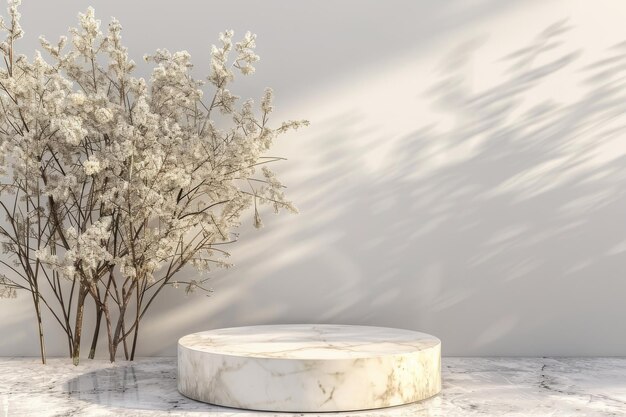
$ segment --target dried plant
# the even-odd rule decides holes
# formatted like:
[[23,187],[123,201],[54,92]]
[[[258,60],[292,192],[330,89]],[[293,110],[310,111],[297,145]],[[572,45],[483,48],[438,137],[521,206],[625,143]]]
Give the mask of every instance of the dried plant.
[[0,161],[4,171],[0,200],[8,221],[0,228],[7,260],[2,262],[16,277],[0,276],[0,294],[13,296],[18,289],[31,292],[39,324],[43,359],[42,304],[48,308],[66,333],[70,354],[78,364],[86,298],[95,300],[96,322],[89,356],[93,358],[103,319],[105,324],[111,362],[122,343],[126,359],[134,359],[141,320],[164,287],[184,285],[188,293],[196,289],[207,291],[204,278],[186,281],[175,278],[188,265],[201,271],[228,266],[226,246],[236,241],[241,215],[248,209],[254,209],[254,226],[262,227],[257,206],[270,203],[276,212],[282,209],[297,211],[283,195],[283,187],[267,165],[282,158],[263,156],[278,135],[308,123],[304,121],[288,121],[270,128],[269,117],[272,112],[272,90],[266,89],[257,111],[251,100],[242,102],[228,89],[237,73],[252,74],[259,57],[254,53],[255,35],[247,33],[241,41],[234,43],[232,30],[220,34],[220,45],[211,47],[211,68],[206,83],[192,77],[190,56],[186,51],[171,53],[164,49],[144,58],[155,66],[149,81],[133,76],[134,65],[121,41],[121,25],[114,18],[104,34],[92,8],[79,15],[79,27],[70,30],[70,42],[64,36],[54,45],[41,37],[41,44],[49,56],[46,60],[37,52],[32,61],[14,52],[14,41],[21,37],[17,0],[9,4],[10,24],[1,23],[8,37],[1,45],[7,68],[0,71]]

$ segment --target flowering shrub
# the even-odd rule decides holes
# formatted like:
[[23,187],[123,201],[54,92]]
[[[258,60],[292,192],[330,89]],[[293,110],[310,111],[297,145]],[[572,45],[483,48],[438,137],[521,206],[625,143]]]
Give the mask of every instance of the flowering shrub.
[[270,203],[275,210],[297,211],[284,197],[282,185],[266,165],[281,158],[263,156],[278,135],[308,123],[304,121],[287,121],[273,127],[268,123],[272,110],[272,90],[265,90],[257,110],[252,100],[242,101],[229,90],[236,74],[253,74],[259,57],[254,53],[256,36],[248,32],[240,42],[233,42],[232,30],[219,34],[220,45],[212,47],[210,72],[206,83],[191,76],[191,56],[185,51],[173,53],[162,49],[144,59],[155,66],[149,81],[133,76],[134,65],[121,41],[121,24],[114,18],[104,34],[92,8],[79,15],[79,27],[70,30],[71,37],[53,43],[41,38],[47,59],[37,52],[32,60],[15,54],[14,42],[22,36],[17,0],[9,3],[10,22],[0,22],[7,39],[0,44],[6,67],[0,70],[0,163],[3,177],[0,203],[7,217],[0,230],[6,256],[2,262],[14,275],[0,275],[0,295],[13,296],[17,288],[28,291],[32,296],[40,326],[42,353],[44,357],[40,309],[44,304],[68,336],[69,353],[78,364],[85,298],[93,299],[97,307],[96,326],[89,356],[93,357],[102,318],[106,325],[110,359],[114,361],[120,342],[128,359],[134,358],[140,321],[161,290],[168,285],[185,285],[187,292],[205,288],[203,278],[184,282],[174,278],[185,267],[192,266],[201,271],[228,266],[225,245],[234,242],[242,214],[252,207],[255,227],[262,226],[257,206]]

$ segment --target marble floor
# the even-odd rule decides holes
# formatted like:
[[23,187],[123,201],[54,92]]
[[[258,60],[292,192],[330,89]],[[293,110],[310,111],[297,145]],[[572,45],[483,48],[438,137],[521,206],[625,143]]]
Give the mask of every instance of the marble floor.
[[[322,413],[324,417],[340,415],[351,416],[391,416],[395,417],[446,416],[626,416],[626,358],[444,358],[442,367],[443,379],[443,392],[432,398],[418,403],[378,410],[343,413]],[[215,417],[304,416],[300,413],[264,413],[213,406],[185,398],[176,391],[176,358],[154,358],[111,364],[105,361],[85,360],[76,368],[66,359],[51,359],[46,367],[33,358],[0,358],[0,416],[210,416]]]

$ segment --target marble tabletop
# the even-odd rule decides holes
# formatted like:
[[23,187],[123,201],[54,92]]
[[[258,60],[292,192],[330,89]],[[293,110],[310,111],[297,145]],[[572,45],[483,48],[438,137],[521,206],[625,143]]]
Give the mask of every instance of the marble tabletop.
[[[319,416],[327,417],[343,415],[364,417],[477,416],[599,416],[626,416],[626,358],[457,358],[443,357],[443,390],[439,395],[418,403],[378,410],[343,413],[324,413]],[[68,359],[51,359],[45,367],[34,358],[0,358],[0,416],[208,416],[212,417],[251,416],[305,416],[301,413],[264,413],[213,406],[187,399],[176,391],[176,358],[149,358],[113,364],[103,360],[85,360],[75,368]]]

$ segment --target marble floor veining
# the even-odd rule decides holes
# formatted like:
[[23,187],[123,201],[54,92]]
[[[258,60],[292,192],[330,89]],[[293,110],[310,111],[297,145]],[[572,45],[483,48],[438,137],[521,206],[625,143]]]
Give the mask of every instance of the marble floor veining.
[[[449,358],[442,359],[443,390],[439,395],[418,403],[378,410],[342,413],[322,413],[324,417],[342,415],[367,417],[474,416],[626,416],[626,358]],[[102,360],[85,360],[76,368],[66,359],[50,359],[48,365],[43,366],[34,358],[0,358],[0,416],[209,416],[213,417],[302,416],[302,413],[278,413],[256,412],[214,406],[187,399],[176,391],[176,358],[147,358],[132,362],[120,362],[112,364]]]

